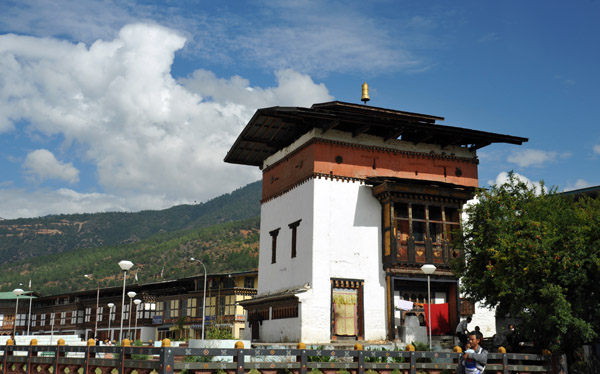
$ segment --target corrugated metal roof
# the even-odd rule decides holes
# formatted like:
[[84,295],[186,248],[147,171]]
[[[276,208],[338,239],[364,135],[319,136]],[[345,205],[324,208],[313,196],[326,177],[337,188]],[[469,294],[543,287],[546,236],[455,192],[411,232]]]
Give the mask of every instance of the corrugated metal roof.
[[[0,292],[0,300],[9,300],[16,299],[16,295],[11,291],[7,292]],[[20,301],[22,299],[37,298],[35,295],[30,296],[25,294],[32,292],[30,293],[33,293],[33,291],[25,291],[25,293],[19,296]]]

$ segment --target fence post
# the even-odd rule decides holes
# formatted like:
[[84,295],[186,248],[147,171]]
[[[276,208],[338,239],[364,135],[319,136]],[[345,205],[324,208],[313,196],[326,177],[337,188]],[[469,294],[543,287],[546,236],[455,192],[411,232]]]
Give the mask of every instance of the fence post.
[[13,340],[9,338],[6,342],[6,346],[4,352],[4,359],[3,370],[3,374],[6,374],[7,368],[7,356],[12,355],[14,355],[13,354],[12,350],[9,354],[8,346],[12,346],[14,345],[14,341]]
[[55,357],[54,369],[54,373],[59,373],[59,358],[65,355],[63,351],[62,353],[60,347],[65,345],[65,340],[62,338],[58,338],[57,343]]
[[233,359],[236,364],[236,373],[239,374],[244,374],[244,345],[242,341],[237,341],[234,346],[236,350],[236,354]]
[[412,374],[416,374],[416,363],[415,350],[415,346],[412,344],[408,344],[407,346],[406,344],[405,350],[410,352],[410,369],[409,373]]
[[364,355],[363,346],[358,343],[354,345],[354,350],[358,352],[358,356],[354,358],[354,362],[357,362],[358,364],[357,370],[357,374],[364,374]]
[[[128,339],[123,339],[121,342],[121,352],[119,356],[119,374],[123,374],[125,373],[124,366],[125,358],[126,360],[125,353],[125,349],[130,346],[130,340]],[[129,358],[128,356],[127,359]]]
[[30,344],[30,346],[28,356],[27,368],[26,372],[27,374],[31,373],[31,363],[33,355],[33,347],[36,346],[37,346],[37,339],[31,339]]
[[307,361],[306,348],[306,344],[300,341],[297,345],[297,349],[302,350],[300,356],[296,356],[296,361],[301,363],[300,370],[300,374],[307,374]]
[[416,356],[414,350],[412,351],[410,351],[410,374],[416,374]]
[[498,353],[502,354],[502,373],[504,374],[508,374],[508,361],[506,348],[502,346],[499,346],[497,350]]
[[89,373],[89,365],[90,351],[92,346],[95,346],[95,339],[90,338],[87,342],[87,348],[85,356],[85,362],[84,360],[85,369],[84,373],[87,374]]
[[160,356],[160,362],[161,362],[159,374],[169,374],[173,373],[174,363],[174,356],[173,351],[171,347],[171,341],[168,339],[162,339],[162,348]]

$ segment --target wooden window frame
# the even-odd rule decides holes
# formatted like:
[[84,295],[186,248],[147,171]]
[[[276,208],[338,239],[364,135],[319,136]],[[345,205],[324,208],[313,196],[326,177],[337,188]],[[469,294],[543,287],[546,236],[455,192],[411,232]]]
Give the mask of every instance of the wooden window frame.
[[276,263],[276,257],[277,241],[277,237],[279,233],[280,229],[281,228],[277,228],[277,229],[270,231],[269,233],[271,237],[272,241],[272,250],[271,263],[274,264]]
[[[441,252],[441,262],[435,262],[436,265],[449,266],[449,262],[450,254],[453,250],[449,236],[449,229],[452,227],[460,226],[460,222],[451,221],[446,215],[448,209],[455,210],[460,216],[460,207],[457,203],[449,202],[432,202],[418,199],[414,200],[410,199],[392,201],[392,221],[390,222],[393,232],[396,249],[395,248],[396,257],[392,261],[412,264],[431,263],[434,261],[434,251],[437,247]],[[406,243],[401,244],[400,239],[397,235],[400,222],[408,222],[408,239]],[[424,226],[423,241],[417,241],[415,237],[415,224],[418,223]],[[413,206],[423,206],[424,212],[424,217],[414,218]],[[408,256],[408,260],[401,260],[398,258],[401,245],[405,246]],[[441,241],[436,241],[432,234],[432,225],[438,225],[437,227],[441,228],[441,234],[437,238]],[[424,248],[426,260],[419,260],[415,257],[417,248]],[[406,217],[396,213],[400,204],[405,204],[408,213]],[[441,219],[433,219],[430,216],[432,208],[436,208],[440,209]]]
[[295,258],[297,255],[297,229],[300,224],[302,220],[301,219],[289,224],[288,227],[292,230],[291,243],[291,258]]

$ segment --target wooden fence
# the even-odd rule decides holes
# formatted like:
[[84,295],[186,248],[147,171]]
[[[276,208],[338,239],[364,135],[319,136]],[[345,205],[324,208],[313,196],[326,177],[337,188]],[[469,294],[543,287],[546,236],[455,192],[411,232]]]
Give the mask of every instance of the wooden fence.
[[[112,346],[16,346],[8,345],[4,348],[1,366],[3,374],[40,374],[45,373],[76,374],[110,374],[116,370],[120,374],[180,373],[185,370],[187,374],[245,374],[252,370],[252,374],[296,374],[318,373],[329,374],[452,374],[456,369],[460,353],[450,352],[427,352],[363,350],[359,349],[345,350],[311,349],[258,349],[241,347],[233,349],[210,349],[162,347]],[[561,373],[558,356],[530,354],[490,353],[485,373],[507,374],[511,373],[530,374],[542,373],[557,374]]]

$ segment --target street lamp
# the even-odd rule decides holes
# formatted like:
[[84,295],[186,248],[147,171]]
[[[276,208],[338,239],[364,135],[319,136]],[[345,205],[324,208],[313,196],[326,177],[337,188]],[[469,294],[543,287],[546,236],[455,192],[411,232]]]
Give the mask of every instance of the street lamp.
[[[97,284],[97,288],[96,307],[95,326],[93,336],[95,340],[97,337],[97,326],[98,322],[99,302],[99,283],[96,279]],[[84,275],[87,279],[94,280],[92,276],[93,275],[87,274]]]
[[123,285],[122,300],[121,319],[119,337],[120,341],[122,341],[123,337],[123,323],[124,315],[125,295],[126,281],[127,275],[127,271],[130,270],[133,265],[132,261],[123,260],[118,263],[118,264],[121,269],[123,272]]
[[197,262],[202,265],[202,266],[204,270],[204,283],[203,298],[203,302],[202,323],[202,340],[204,340],[205,332],[205,318],[206,320],[205,311],[206,291],[207,277],[207,273],[206,268],[202,261],[201,260],[197,260],[192,257],[191,259],[190,257],[190,261],[195,262]]
[[436,269],[436,266],[432,264],[426,264],[421,267],[421,270],[427,275],[428,291],[428,317],[429,339],[429,347],[430,351],[432,348],[432,344],[431,319],[431,299],[430,282],[430,278],[431,274],[433,274]]
[[132,303],[133,299],[136,295],[136,292],[132,291],[129,291],[127,294],[130,299],[129,311],[128,316],[129,323],[128,324],[127,336],[130,340],[131,338],[130,330],[131,326],[131,315],[133,310],[132,309]]
[[13,337],[16,336],[16,330],[18,314],[18,306],[19,296],[23,294],[24,292],[24,290],[19,288],[15,289],[14,288],[13,292],[16,296],[15,318],[13,329]]
[[112,310],[115,305],[114,303],[108,303],[109,310],[108,323],[108,338],[111,342],[112,340],[112,335],[110,326],[111,324],[112,314]]
[[29,336],[30,331],[31,319],[32,300],[31,281],[30,279],[29,284],[29,307],[27,323],[28,323],[27,328],[27,335]]
[[[137,334],[137,330],[138,316],[139,306],[142,301],[141,299],[134,299],[133,301],[136,306],[136,313],[135,322],[134,337],[134,341],[136,340],[135,338]],[[141,333],[140,335],[140,340],[141,338]]]

